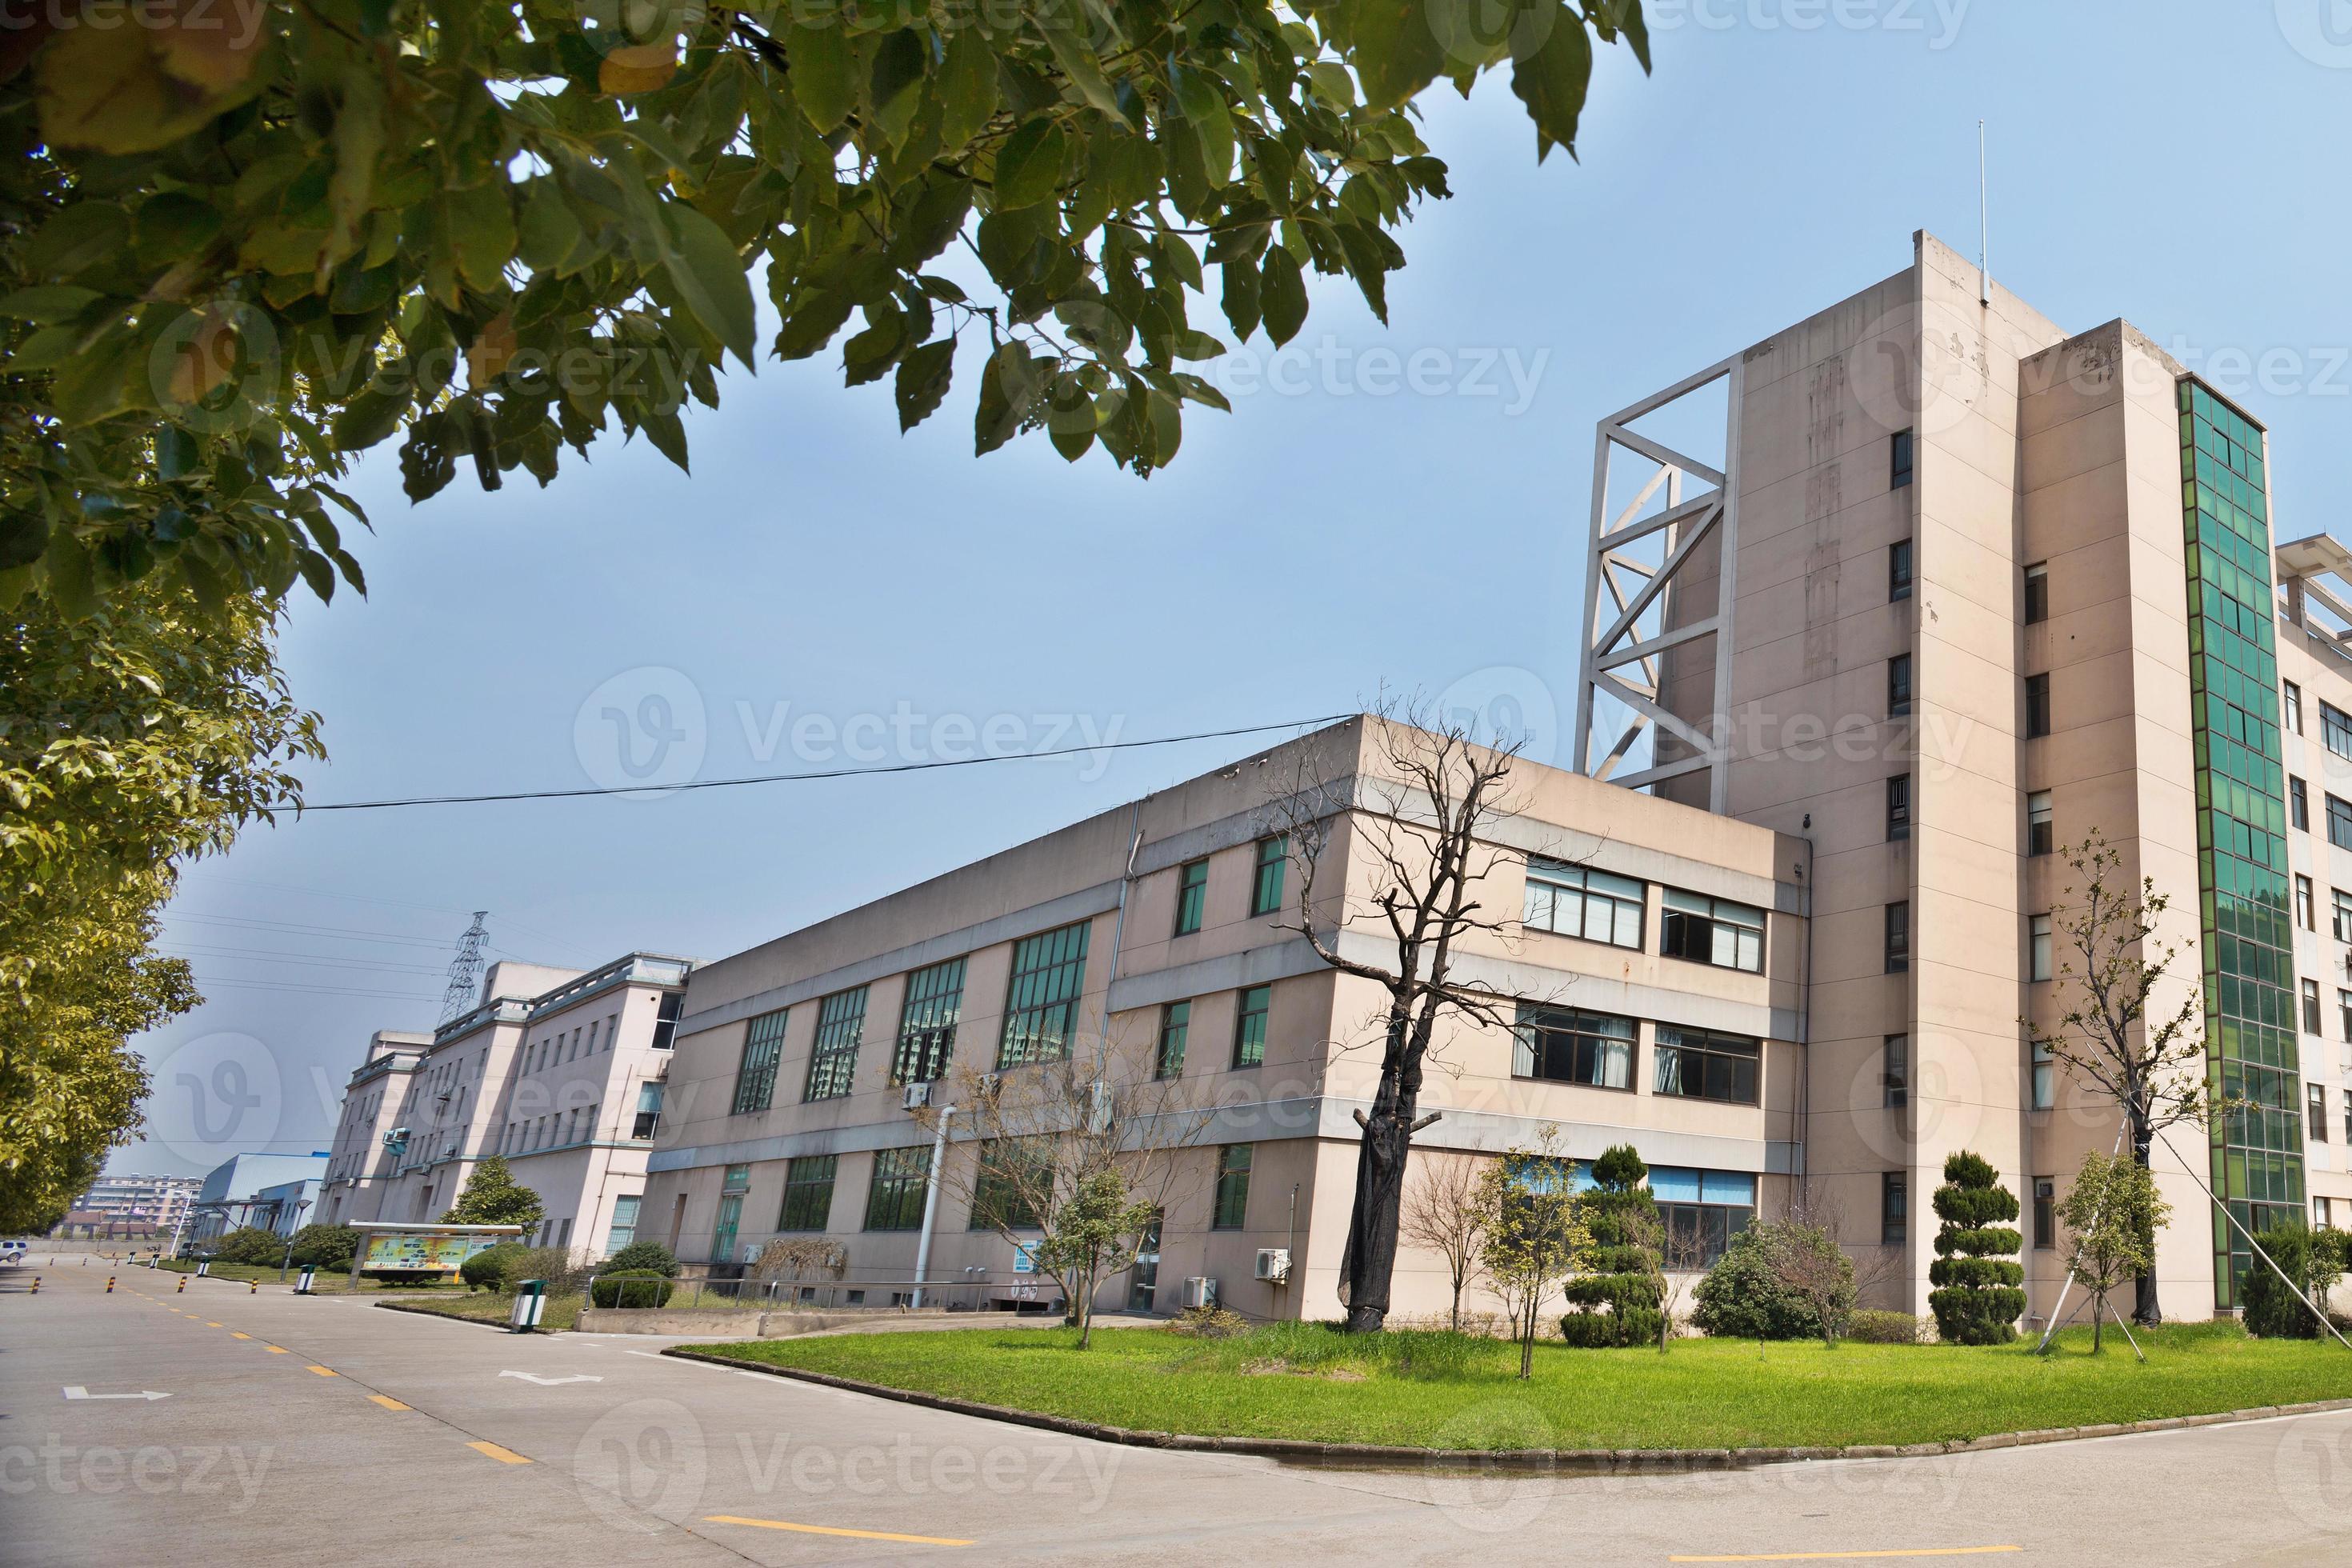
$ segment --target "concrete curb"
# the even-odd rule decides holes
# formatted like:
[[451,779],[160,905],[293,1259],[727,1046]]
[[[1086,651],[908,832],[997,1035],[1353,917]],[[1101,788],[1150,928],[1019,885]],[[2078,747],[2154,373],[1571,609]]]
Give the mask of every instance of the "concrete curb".
[[1988,1435],[1971,1439],[1901,1445],[1759,1448],[1440,1450],[1404,1447],[1141,1431],[887,1386],[773,1363],[671,1346],[659,1354],[753,1372],[939,1410],[1130,1447],[1265,1457],[1290,1463],[1350,1468],[1469,1468],[1579,1475],[1641,1475],[1743,1469],[1820,1460],[1932,1457],[2352,1409],[2352,1398],[2114,1424]]
[[[370,1304],[378,1309],[435,1317],[445,1320],[483,1327],[505,1333],[513,1331],[509,1324],[493,1320],[451,1312],[429,1304],[380,1300]],[[571,1331],[560,1330],[542,1330],[537,1331],[551,1334]]]

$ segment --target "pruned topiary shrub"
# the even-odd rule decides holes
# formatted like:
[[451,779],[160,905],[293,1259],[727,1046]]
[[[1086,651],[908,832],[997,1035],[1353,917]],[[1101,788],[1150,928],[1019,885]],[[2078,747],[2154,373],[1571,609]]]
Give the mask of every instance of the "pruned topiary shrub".
[[661,1244],[648,1239],[630,1243],[618,1250],[600,1267],[600,1271],[615,1273],[651,1270],[672,1279],[678,1275],[680,1265],[669,1249]]
[[599,1272],[590,1286],[591,1305],[600,1308],[651,1309],[666,1305],[675,1288],[671,1279],[655,1268]]
[[1944,1184],[1934,1194],[1933,1206],[1943,1222],[1934,1243],[1938,1258],[1930,1265],[1930,1305],[1942,1340],[1956,1344],[1987,1345],[2008,1342],[2016,1337],[2015,1322],[2025,1308],[2022,1265],[2015,1260],[2023,1240],[2013,1224],[2020,1213],[2019,1199],[2000,1184],[1991,1164],[1977,1154],[1961,1150],[1946,1158]]
[[507,1242],[498,1244],[476,1253],[465,1259],[459,1269],[460,1277],[470,1290],[504,1289],[508,1272],[528,1250],[518,1243]]
[[[1708,1336],[1768,1340],[1791,1340],[1822,1336],[1820,1315],[1804,1296],[1782,1282],[1773,1266],[1772,1248],[1784,1243],[1780,1233],[1789,1227],[1759,1223],[1733,1237],[1722,1258],[1711,1268],[1694,1290],[1693,1324]],[[1852,1309],[1851,1265],[1847,1265],[1848,1284],[1840,1301],[1832,1302],[1839,1321],[1833,1327],[1842,1333]]]
[[1560,1321],[1561,1339],[1573,1347],[1607,1348],[1661,1342],[1664,1323],[1661,1309],[1664,1282],[1658,1268],[1662,1226],[1655,1198],[1643,1185],[1649,1169],[1634,1149],[1622,1143],[1608,1150],[1592,1164],[1593,1190],[1585,1196],[1584,1215],[1591,1244],[1585,1270],[1569,1279],[1561,1292],[1573,1308]]
[[[2239,1295],[2245,1331],[2264,1338],[2315,1339],[2326,1331],[2318,1316],[2257,1256],[2239,1276]],[[2338,1249],[2329,1231],[2315,1232],[2298,1222],[2262,1231],[2253,1244],[2293,1280],[2294,1287],[2315,1300],[2322,1300],[2344,1270],[2337,1259]]]

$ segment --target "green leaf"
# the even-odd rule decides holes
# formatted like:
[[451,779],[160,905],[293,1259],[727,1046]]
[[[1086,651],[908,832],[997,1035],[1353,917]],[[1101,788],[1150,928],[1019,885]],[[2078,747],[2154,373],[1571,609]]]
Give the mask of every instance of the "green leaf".
[[1589,85],[1592,65],[1591,45],[1580,17],[1553,0],[1522,0],[1524,12],[1552,12],[1549,32],[1535,53],[1514,62],[1511,85],[1513,93],[1521,100],[1536,127],[1539,163],[1555,145],[1566,148],[1573,158],[1575,132]]
[[968,24],[951,31],[935,89],[942,105],[941,140],[948,148],[962,148],[977,135],[995,112],[999,99],[996,57],[978,26]]
[[86,307],[101,297],[96,290],[68,285],[45,285],[20,289],[0,300],[0,315],[41,325],[69,321]]
[[48,278],[68,278],[108,260],[128,246],[131,221],[121,206],[104,200],[86,200],[67,206],[40,226],[25,246],[24,265],[33,275]]
[[1276,245],[1268,249],[1259,278],[1264,325],[1277,349],[1291,340],[1302,327],[1307,312],[1307,296],[1299,263],[1286,248]]
[[[1335,28],[1356,71],[1366,105],[1377,109],[1395,108],[1419,93],[1440,75],[1455,68],[1430,24],[1425,0],[1339,0],[1331,14]],[[1440,5],[1455,0],[1435,0]]]
[[1171,75],[1175,97],[1199,142],[1202,163],[1210,184],[1220,188],[1232,180],[1235,132],[1221,80],[1202,68],[1189,66],[1177,68]]
[[912,28],[902,28],[883,36],[876,49],[869,77],[869,90],[875,124],[892,147],[903,144],[921,100],[927,58],[925,35]]
[[656,448],[683,472],[690,473],[687,440],[682,423],[675,411],[645,413],[641,417],[639,426]]
[[556,271],[585,237],[584,230],[554,177],[533,178],[526,187],[519,232],[520,255],[534,271]]
[[504,266],[514,257],[518,237],[505,177],[500,174],[488,184],[449,191],[442,196],[442,210],[451,249],[460,274],[469,288],[486,294],[502,286]]
[[793,98],[808,120],[820,132],[831,132],[846,119],[856,100],[854,63],[848,37],[838,17],[818,26],[793,25],[786,36],[786,50],[790,65],[789,80]]
[[122,155],[161,149],[192,132],[264,85],[266,73],[216,93],[180,80],[165,71],[149,45],[153,30],[118,15],[110,26],[74,15],[72,25],[51,35],[35,58],[41,133],[53,143]]
[[1258,326],[1261,319],[1260,276],[1257,268],[1246,261],[1228,261],[1221,268],[1223,283],[1222,302],[1223,312],[1238,341],[1245,341]]
[[1384,283],[1387,259],[1375,238],[1360,224],[1340,223],[1337,230],[1349,273],[1356,280],[1370,308],[1384,326],[1388,323]]
[[940,405],[950,386],[956,340],[949,336],[910,350],[898,363],[895,388],[897,405],[902,434],[929,417]]
[[666,259],[667,274],[697,320],[748,368],[755,368],[752,356],[756,351],[756,311],[743,258],[719,226],[700,211],[681,202],[669,202],[663,208],[676,245]]
[[1074,20],[1087,14],[1076,6],[1049,5],[1038,9],[1036,26],[1044,34],[1055,62],[1088,104],[1114,121],[1128,122],[1128,112],[1105,75],[1090,43],[1071,26]]
[[1034,205],[1055,194],[1067,149],[1067,139],[1059,123],[1050,116],[1039,115],[1024,123],[1004,144],[996,160],[993,188],[994,205],[997,211],[1010,211]]

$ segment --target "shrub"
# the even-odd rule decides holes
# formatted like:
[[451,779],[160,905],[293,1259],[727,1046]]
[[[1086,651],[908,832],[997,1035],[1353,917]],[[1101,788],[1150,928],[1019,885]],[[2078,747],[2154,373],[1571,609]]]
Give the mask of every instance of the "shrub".
[[2021,1249],[2022,1237],[2011,1224],[2021,1212],[2018,1198],[2000,1184],[1994,1168],[1979,1155],[1964,1151],[1948,1155],[1944,1167],[1945,1184],[1934,1194],[1933,1205],[1943,1222],[1934,1243],[1938,1257],[1930,1266],[1930,1304],[1941,1339],[1950,1343],[1981,1345],[2005,1343],[2016,1338],[2015,1321],[2025,1309],[2022,1265],[2011,1259]]
[[503,1288],[510,1291],[523,1279],[541,1279],[550,1295],[576,1292],[582,1289],[592,1273],[601,1272],[602,1268],[592,1268],[578,1262],[571,1249],[563,1247],[523,1247],[503,1274]]
[[284,1258],[286,1239],[272,1231],[257,1226],[247,1226],[223,1236],[214,1245],[209,1257],[217,1261],[251,1265],[274,1264]]
[[361,1234],[352,1227],[335,1225],[313,1224],[301,1227],[291,1239],[291,1261],[295,1266],[326,1269],[341,1269],[348,1267],[360,1249]]
[[1659,1270],[1662,1224],[1654,1196],[1643,1186],[1649,1170],[1633,1147],[1620,1144],[1606,1151],[1592,1165],[1594,1190],[1585,1197],[1584,1217],[1591,1242],[1585,1270],[1568,1279],[1561,1293],[1574,1309],[1560,1321],[1561,1337],[1569,1345],[1583,1348],[1608,1348],[1657,1342],[1662,1335],[1664,1282]]
[[589,1287],[592,1305],[600,1308],[651,1309],[666,1305],[675,1288],[670,1277],[655,1268],[607,1270],[598,1273]]
[[[2243,1324],[2248,1332],[2266,1338],[2315,1339],[2324,1332],[2320,1319],[2260,1258],[2255,1258],[2238,1279]],[[2305,1294],[2321,1300],[2341,1273],[2335,1245],[2326,1232],[2315,1233],[2299,1223],[2277,1226],[2258,1234],[2254,1244]]]
[[497,1290],[505,1289],[509,1271],[528,1250],[519,1243],[508,1242],[495,1245],[471,1255],[460,1265],[459,1275],[470,1290],[488,1289]]
[[[1805,1237],[1782,1237],[1779,1233],[1792,1227],[1754,1223],[1733,1238],[1724,1256],[1700,1281],[1694,1292],[1693,1325],[1709,1336],[1776,1340],[1789,1340],[1822,1336],[1820,1315],[1801,1293],[1782,1283],[1774,1268],[1773,1248],[1782,1245],[1810,1245]],[[1851,1315],[1853,1292],[1848,1261],[1844,1291],[1832,1305],[1838,1331]]]
[[669,1249],[656,1242],[646,1240],[633,1242],[618,1250],[600,1267],[599,1273],[621,1273],[650,1270],[674,1279],[679,1272],[680,1265]]
[[1923,1323],[1921,1319],[1910,1313],[1885,1310],[1861,1310],[1853,1312],[1848,1321],[1846,1338],[1858,1342],[1882,1344],[1918,1344],[1923,1341]]

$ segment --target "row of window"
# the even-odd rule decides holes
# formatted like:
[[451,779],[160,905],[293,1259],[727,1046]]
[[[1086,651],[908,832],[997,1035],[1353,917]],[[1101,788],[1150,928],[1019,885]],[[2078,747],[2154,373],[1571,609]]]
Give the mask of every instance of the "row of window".
[[[1514,1077],[1628,1091],[1636,1089],[1634,1063],[1639,1025],[1633,1018],[1572,1009],[1522,1004],[1515,1025]],[[1752,1038],[1662,1024],[1654,1026],[1653,1094],[1751,1105],[1759,1103],[1761,1042]]]
[[[1640,880],[1532,855],[1528,859],[1523,912],[1523,927],[1638,951],[1643,950],[1647,884]],[[1756,907],[1666,887],[1661,893],[1660,955],[1759,973],[1763,966],[1765,911]]]
[[[1255,841],[1246,917],[1256,918],[1278,912],[1282,903],[1288,848],[1286,836],[1276,835]],[[1205,913],[1208,860],[1204,856],[1184,863],[1177,868],[1178,885],[1172,936],[1183,936],[1202,931]]]
[[[1271,1008],[1271,984],[1262,984],[1239,990],[1229,1066],[1236,1069],[1260,1067],[1265,1060]],[[1181,1076],[1185,1064],[1192,1003],[1187,999],[1163,1005],[1155,1050],[1155,1075],[1162,1079]]]

